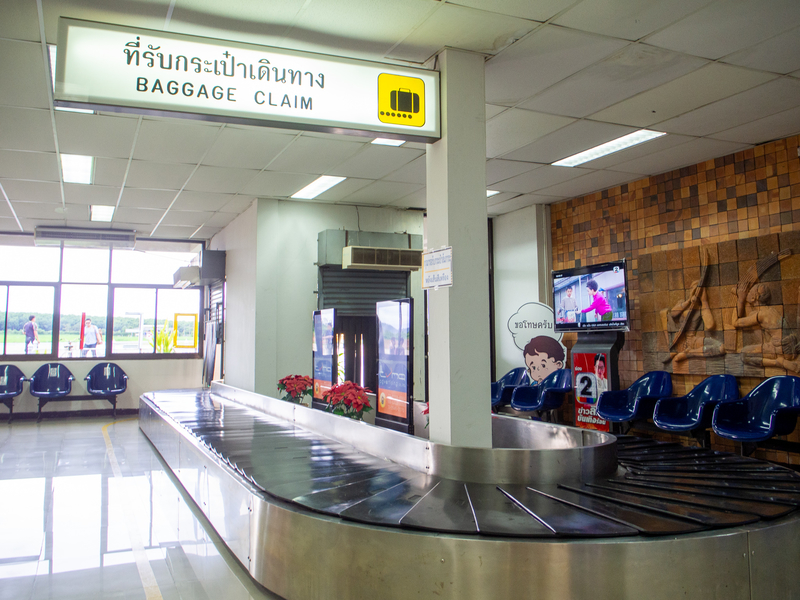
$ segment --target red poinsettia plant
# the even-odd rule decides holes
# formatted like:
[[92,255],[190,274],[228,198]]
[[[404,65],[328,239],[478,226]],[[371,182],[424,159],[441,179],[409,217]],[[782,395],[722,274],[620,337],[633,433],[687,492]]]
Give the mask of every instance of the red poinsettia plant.
[[313,382],[310,377],[299,375],[290,375],[279,380],[278,385],[278,390],[284,392],[284,396],[280,399],[294,403],[302,403],[303,397],[311,395]]
[[344,416],[359,420],[363,419],[363,414],[372,410],[367,394],[371,391],[353,382],[348,381],[332,387],[323,394],[323,399],[328,405],[327,410],[335,414]]

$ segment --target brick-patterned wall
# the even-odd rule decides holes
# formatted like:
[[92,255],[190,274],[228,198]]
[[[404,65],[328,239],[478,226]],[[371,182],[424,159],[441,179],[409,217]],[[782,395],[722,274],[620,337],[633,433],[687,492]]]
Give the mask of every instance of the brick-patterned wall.
[[[798,155],[799,135],[744,151],[563,202],[551,205],[553,264],[555,270],[625,258],[630,263],[629,306],[632,312],[632,330],[628,333],[619,360],[621,386],[628,386],[645,372],[643,349],[640,283],[638,275],[640,257],[704,245],[715,250],[720,243],[791,231],[800,231],[800,159]],[[675,392],[684,392],[703,379],[701,374],[673,374]],[[741,393],[749,391],[761,379],[750,377],[739,377]],[[564,343],[569,349],[575,342],[575,334],[565,336]]]

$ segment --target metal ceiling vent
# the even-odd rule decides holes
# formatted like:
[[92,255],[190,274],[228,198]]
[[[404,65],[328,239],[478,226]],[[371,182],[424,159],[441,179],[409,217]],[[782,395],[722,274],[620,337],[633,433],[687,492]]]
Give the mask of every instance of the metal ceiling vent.
[[63,241],[64,246],[77,247],[96,247],[133,248],[136,240],[136,232],[132,230],[56,227],[48,226],[37,226],[34,232],[34,243],[38,246],[60,246]]
[[415,271],[420,269],[422,265],[422,250],[410,249],[364,247],[358,246],[344,246],[342,254],[342,269],[351,269],[389,270],[406,271]]

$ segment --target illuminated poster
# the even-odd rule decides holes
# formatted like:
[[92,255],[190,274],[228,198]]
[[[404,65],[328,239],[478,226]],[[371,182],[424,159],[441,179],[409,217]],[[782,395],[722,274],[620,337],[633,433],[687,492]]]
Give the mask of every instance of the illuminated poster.
[[411,347],[412,335],[411,310],[412,302],[410,298],[401,300],[376,303],[376,312],[378,320],[378,380],[376,424],[407,432],[411,421],[412,384],[411,379]]
[[575,424],[582,428],[608,432],[610,428],[610,424],[596,413],[597,400],[601,393],[608,390],[607,368],[608,358],[606,353],[572,353],[575,402]]
[[315,311],[313,317],[313,330],[312,349],[314,370],[313,377],[313,400],[322,401],[324,393],[332,387],[334,379],[334,375],[337,371],[336,366],[336,358],[334,350],[334,333],[335,309],[327,309],[320,311]]

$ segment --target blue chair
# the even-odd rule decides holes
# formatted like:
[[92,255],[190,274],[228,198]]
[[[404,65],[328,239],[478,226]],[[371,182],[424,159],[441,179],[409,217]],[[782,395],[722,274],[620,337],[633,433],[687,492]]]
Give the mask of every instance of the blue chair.
[[9,411],[9,422],[11,422],[13,415],[13,399],[22,393],[25,376],[19,368],[14,365],[0,365],[0,401],[8,407]]
[[491,406],[493,410],[510,403],[511,396],[516,386],[521,385],[528,380],[525,367],[519,367],[511,370],[497,381],[491,383]]
[[800,411],[800,378],[793,376],[775,376],[765,380],[740,400],[734,400],[720,403],[713,412],[712,425],[715,434],[728,439],[744,442],[756,442],[766,440],[774,436],[786,435],[792,432],[796,426],[797,415]]
[[117,395],[125,392],[127,388],[127,383],[128,377],[122,369],[114,363],[99,363],[91,369],[85,379],[87,383],[86,387],[89,394],[100,396]]
[[611,390],[603,392],[597,400],[597,414],[608,421],[615,422],[623,422],[651,418],[656,403],[659,399],[671,396],[672,386],[670,374],[664,371],[651,371],[637,380],[626,390]]
[[125,392],[127,388],[127,383],[128,377],[122,369],[114,363],[100,363],[94,366],[85,378],[87,391],[90,395],[107,400],[112,406],[112,416],[116,419],[116,411],[117,395]]
[[572,372],[568,369],[559,369],[550,374],[540,383],[527,386],[520,386],[514,389],[511,399],[511,408],[520,411],[542,411],[560,408],[567,394],[572,391]]
[[656,403],[653,415],[653,420],[657,427],[663,430],[675,432],[684,432],[698,430],[704,430],[711,426],[713,412],[718,403],[739,399],[739,391],[735,377],[731,375],[721,374],[710,376],[697,385],[686,396],[662,398]]
[[49,401],[64,398],[70,394],[74,377],[67,367],[59,363],[46,363],[37,369],[33,376],[30,379],[30,393],[34,396],[38,398],[38,417],[37,421],[41,420],[42,409]]

